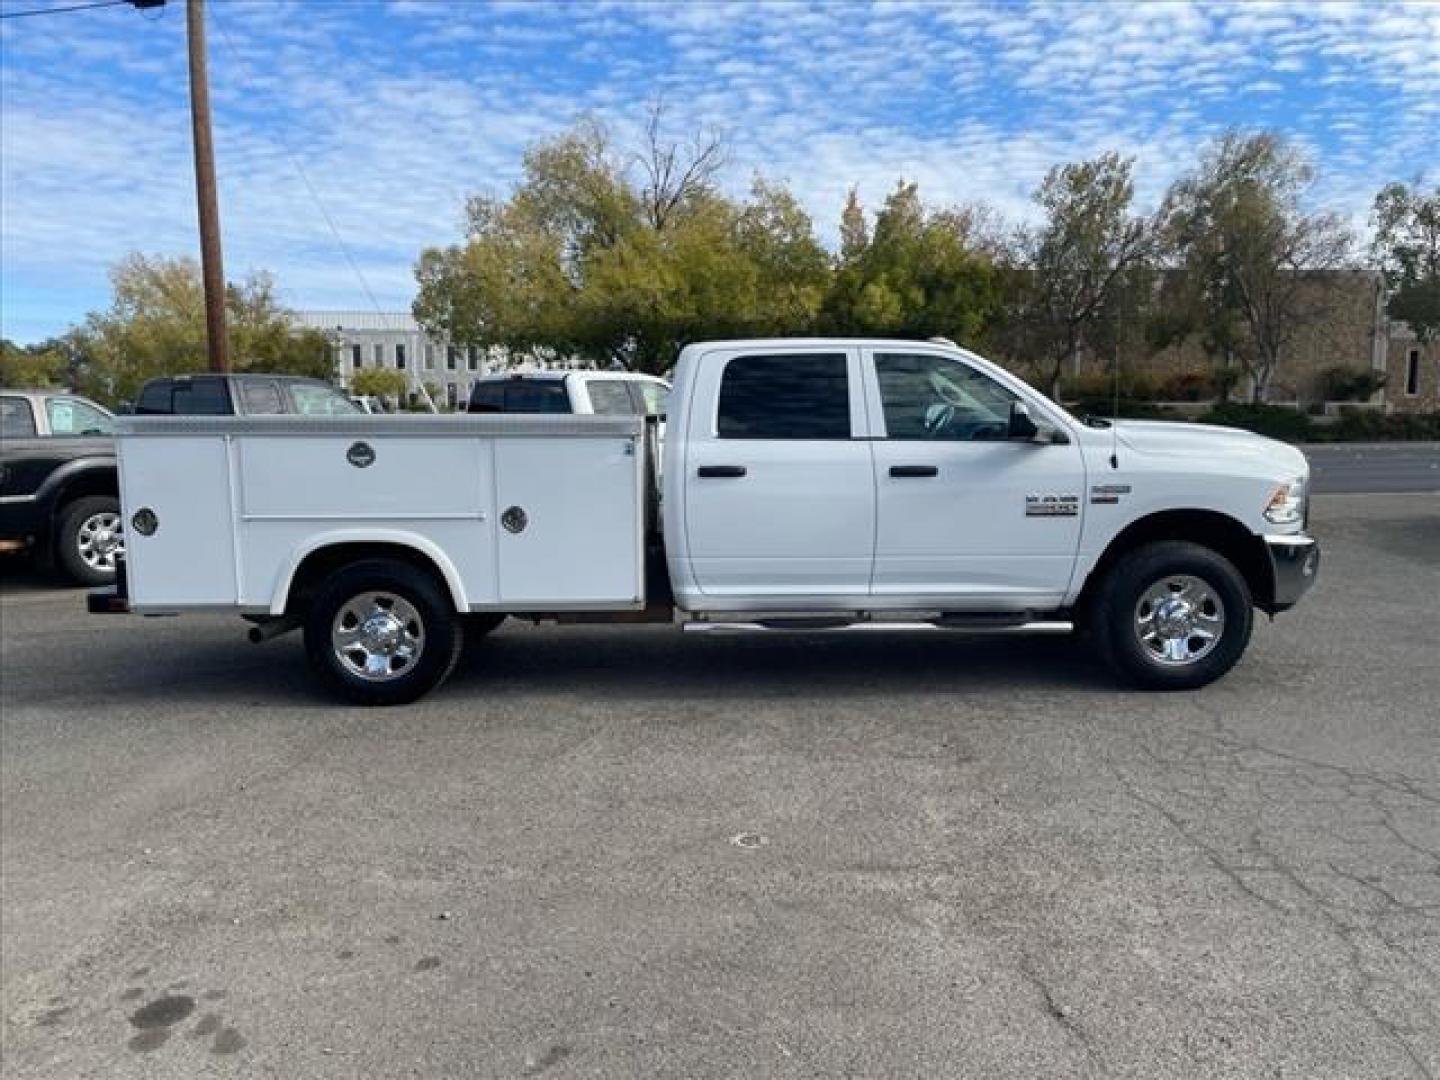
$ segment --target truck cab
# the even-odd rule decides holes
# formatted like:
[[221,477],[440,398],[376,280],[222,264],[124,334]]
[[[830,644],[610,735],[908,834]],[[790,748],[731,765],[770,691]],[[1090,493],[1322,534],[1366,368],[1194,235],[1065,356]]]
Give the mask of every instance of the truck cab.
[[1252,571],[1257,602],[1266,611],[1287,606],[1266,576],[1270,546],[1285,550],[1304,524],[1298,516],[1265,516],[1278,487],[1301,500],[1309,466],[1298,449],[1244,432],[1202,425],[1078,420],[1004,369],[947,342],[815,341],[783,339],[691,345],[681,356],[672,408],[664,507],[669,565],[678,605],[692,611],[775,610],[778,600],[795,610],[930,610],[959,614],[1052,613],[1072,610],[1105,553],[1122,532],[1145,523],[1132,537],[1190,539],[1217,545],[1243,569]]

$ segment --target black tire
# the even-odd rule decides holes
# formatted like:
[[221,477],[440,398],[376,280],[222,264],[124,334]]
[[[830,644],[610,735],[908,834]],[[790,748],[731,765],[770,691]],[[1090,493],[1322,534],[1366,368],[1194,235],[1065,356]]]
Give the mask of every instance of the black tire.
[[[311,665],[326,684],[343,698],[364,705],[397,705],[412,702],[441,684],[453,670],[463,647],[464,631],[446,591],[432,576],[410,564],[396,560],[378,558],[356,562],[334,572],[320,586],[304,616],[305,647]],[[356,671],[357,658],[369,655],[361,643],[348,661],[341,658],[333,636],[344,615],[353,613],[358,598],[377,593],[377,608],[389,600],[388,612],[402,611],[406,617],[405,637],[421,641],[417,656],[382,674],[366,677]],[[398,663],[402,659],[397,655],[389,663]]]
[[[1124,680],[1145,689],[1181,690],[1199,688],[1225,675],[1245,652],[1253,627],[1252,597],[1244,577],[1231,562],[1213,550],[1195,543],[1167,541],[1144,545],[1122,556],[1102,579],[1086,620],[1088,635],[1100,657]],[[1183,641],[1179,648],[1189,653],[1194,643],[1194,659],[1161,658],[1162,643],[1147,645],[1142,638],[1141,617],[1145,611],[1154,611],[1154,605],[1141,606],[1150,589],[1174,588],[1181,578],[1195,579],[1209,590],[1204,603],[1191,609],[1205,612],[1209,625],[1219,626],[1212,639],[1188,638],[1183,630],[1175,632],[1170,639]]]
[[61,569],[68,578],[79,585],[93,587],[113,584],[116,579],[115,554],[123,552],[123,547],[103,552],[97,544],[96,526],[98,522],[113,522],[113,528],[106,528],[104,532],[118,536],[120,532],[120,505],[118,499],[108,496],[87,496],[75,500],[61,509],[55,540],[55,555]]

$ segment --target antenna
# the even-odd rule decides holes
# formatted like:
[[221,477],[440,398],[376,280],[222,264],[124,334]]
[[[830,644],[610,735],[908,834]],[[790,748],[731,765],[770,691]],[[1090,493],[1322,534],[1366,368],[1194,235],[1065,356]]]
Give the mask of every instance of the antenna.
[[1112,452],[1110,456],[1110,465],[1112,469],[1118,469],[1118,419],[1120,396],[1120,359],[1121,355],[1119,325],[1120,320],[1118,309],[1116,315],[1116,332],[1114,336],[1114,358],[1112,368],[1112,416],[1111,421],[1112,443]]

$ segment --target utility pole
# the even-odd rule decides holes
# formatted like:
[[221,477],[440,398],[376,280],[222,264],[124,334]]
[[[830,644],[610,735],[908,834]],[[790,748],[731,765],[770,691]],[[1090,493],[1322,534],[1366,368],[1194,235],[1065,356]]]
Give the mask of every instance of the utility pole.
[[208,86],[203,0],[187,0],[187,30],[194,158],[206,317],[209,366],[214,373],[230,370],[226,327],[225,292]]

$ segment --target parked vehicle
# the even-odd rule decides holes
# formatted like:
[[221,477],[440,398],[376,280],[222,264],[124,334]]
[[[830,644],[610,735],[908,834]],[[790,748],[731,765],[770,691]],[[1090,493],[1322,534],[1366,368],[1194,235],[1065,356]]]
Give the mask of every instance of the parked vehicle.
[[358,414],[363,410],[341,391],[321,380],[295,376],[247,372],[225,374],[213,373],[158,377],[146,382],[136,400],[134,415],[236,415],[247,416],[270,415],[341,416]]
[[663,416],[671,385],[662,379],[638,373],[573,370],[506,373],[483,376],[473,384],[468,405],[470,413],[500,413]]
[[1225,674],[1247,648],[1255,608],[1271,614],[1290,608],[1315,579],[1320,551],[1305,531],[1309,466],[1295,448],[1244,432],[1182,423],[1080,421],[1004,370],[949,343],[826,339],[710,342],[683,349],[670,402],[663,494],[656,489],[656,423],[637,416],[354,417],[296,422],[211,418],[121,420],[119,443],[130,545],[120,587],[91,594],[91,610],[167,613],[198,609],[234,610],[254,622],[253,641],[302,627],[310,663],[341,696],[367,703],[409,702],[440,683],[455,665],[464,633],[488,631],[508,615],[554,621],[680,621],[687,629],[775,631],[868,628],[1083,631],[1118,674],[1145,688],[1197,688]]
[[63,390],[0,390],[0,551],[29,550],[47,564],[55,562],[75,583],[92,586],[108,584],[116,579],[116,560],[123,550],[112,414],[94,402]]

